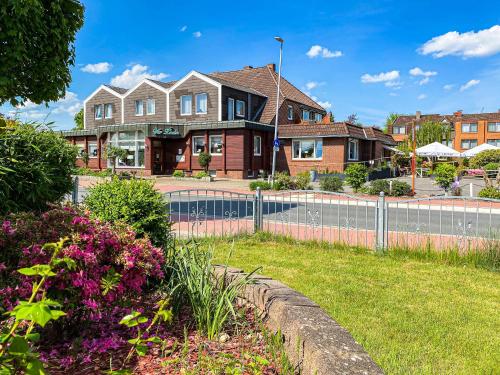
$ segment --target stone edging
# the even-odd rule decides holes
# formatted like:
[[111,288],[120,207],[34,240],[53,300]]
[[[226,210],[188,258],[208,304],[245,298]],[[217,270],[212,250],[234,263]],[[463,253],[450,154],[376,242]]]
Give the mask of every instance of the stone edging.
[[[359,343],[355,341],[348,331],[343,328],[323,311],[318,305],[301,294],[282,283],[264,276],[253,275],[254,283],[246,287],[240,296],[245,301],[255,306],[262,315],[263,321],[270,330],[276,332],[280,331],[284,338],[284,347],[289,359],[299,372],[306,375],[357,374],[383,374],[382,370],[369,356]],[[234,268],[227,268],[226,283],[245,276],[242,270]],[[220,276],[224,274],[224,266],[215,266],[216,274]]]

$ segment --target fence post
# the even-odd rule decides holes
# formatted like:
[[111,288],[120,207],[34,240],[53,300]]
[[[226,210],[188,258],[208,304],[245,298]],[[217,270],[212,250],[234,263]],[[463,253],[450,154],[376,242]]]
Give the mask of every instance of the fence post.
[[262,229],[262,216],[263,212],[262,211],[262,193],[260,187],[257,187],[254,200],[254,218],[253,216],[254,222],[254,232],[257,232]]
[[79,182],[79,177],[77,176],[75,176],[73,182],[72,199],[72,203],[77,206],[78,202]]
[[474,196],[473,191],[473,185],[471,182],[469,186],[469,191],[470,197],[473,197]]
[[387,210],[385,202],[385,197],[384,192],[380,192],[380,195],[377,202],[376,213],[376,251],[383,252],[387,247],[387,238],[386,234],[387,228]]

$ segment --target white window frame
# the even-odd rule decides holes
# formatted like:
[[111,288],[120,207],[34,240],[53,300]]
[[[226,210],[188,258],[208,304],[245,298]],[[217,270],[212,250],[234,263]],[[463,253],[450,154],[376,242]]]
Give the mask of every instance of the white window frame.
[[228,96],[228,108],[227,117],[228,121],[233,121],[235,118],[235,101],[233,98],[229,98]]
[[[477,133],[478,131],[478,124],[476,123],[462,123],[461,126],[461,132],[464,133]],[[473,126],[475,126],[475,131],[472,131],[471,128]],[[464,130],[464,127],[467,127],[468,129],[469,130]]]
[[[120,147],[120,143],[134,143],[135,148],[134,153],[134,166],[119,165],[120,160],[116,159],[116,169],[145,169],[146,155],[145,143],[146,137],[145,133],[141,130],[135,130],[137,131],[121,132],[113,132],[108,134],[109,138],[107,143],[112,145],[116,147]],[[134,133],[134,139],[119,140],[119,133]],[[139,153],[142,148],[144,155],[143,165],[139,165]],[[112,167],[110,162],[108,159],[107,163],[108,167]],[[142,132],[142,136],[138,135]]]
[[[97,142],[89,142],[87,145],[87,152],[89,156],[89,158],[93,159],[98,157],[98,146]],[[95,146],[95,148],[97,151],[96,157],[95,155],[94,157],[90,151],[91,146]]]
[[[135,116],[143,116],[144,114],[144,102],[142,99],[138,99],[137,101],[136,99],[134,103],[135,107]],[[140,112],[138,112],[138,110],[140,107]]]
[[288,120],[293,120],[293,106],[289,105],[288,104],[287,112],[287,116]]
[[[200,154],[200,153],[205,151],[205,136],[192,136],[192,155],[196,156]],[[203,151],[197,152],[196,151],[195,143],[196,145],[195,139],[202,139]]]
[[[500,122],[488,122],[487,127],[487,131],[490,132],[500,132]],[[490,126],[493,126],[494,128],[494,130],[490,130]]]
[[[348,138],[348,154],[347,152],[348,160],[351,161],[358,161],[359,159],[359,140],[357,139]],[[355,145],[355,154],[353,158],[351,158],[351,145]]]
[[[206,93],[199,93],[195,95],[195,113],[198,115],[203,115],[208,113],[208,94]],[[206,101],[206,108],[204,112],[200,111],[199,112],[198,101],[198,97],[202,97],[200,96],[204,96]]]
[[[262,152],[262,140],[261,136],[254,136],[253,140],[254,156],[261,156]],[[258,150],[256,150],[256,145],[258,145]]]
[[[406,126],[402,125],[395,125],[397,126],[393,126],[393,129],[392,134],[406,134]],[[397,128],[397,132],[396,130]],[[401,131],[402,130],[404,131]]]
[[[96,104],[98,105],[94,105],[94,119],[97,120],[102,120],[104,115],[103,110],[104,112],[103,104]],[[98,114],[97,108],[100,108],[100,115],[99,117],[97,116]]]
[[[322,156],[320,158],[316,157],[317,151],[317,142],[321,142],[322,146],[321,148],[323,151],[323,139],[321,138],[295,138],[297,139],[292,139],[292,145],[291,149],[292,153],[292,160],[311,161],[315,161],[324,159],[323,158],[323,153],[322,151]],[[314,157],[310,158],[303,158],[301,157],[302,151],[302,142],[307,142],[313,142],[314,144],[313,153]],[[295,142],[299,142],[299,154],[298,152],[299,157],[295,157]]]
[[[303,109],[302,112],[302,120],[305,121],[310,121],[310,111],[308,110]],[[305,114],[307,113],[307,119],[305,115]]]
[[[154,98],[148,98],[146,101],[146,115],[155,115],[156,113],[156,102]],[[152,105],[152,110],[150,113],[150,102]]]
[[[477,146],[478,144],[478,140],[476,139],[462,139],[460,145],[462,149],[467,149],[465,150],[471,149]],[[468,145],[468,147],[464,147],[464,143],[465,141]],[[474,146],[471,144],[473,140],[474,142],[475,140],[475,144]]]
[[[113,116],[113,107],[112,103],[108,103],[104,104],[104,118],[107,119],[111,119]],[[107,115],[107,108],[110,108],[110,116]]]
[[[240,100],[236,100],[236,102],[235,115],[238,117],[245,117],[246,115],[246,105],[245,101]],[[242,105],[243,111],[241,112],[243,113],[239,112],[239,105]]]
[[315,121],[317,122],[321,122],[323,119],[323,115],[320,113],[315,113]]
[[487,142],[488,144],[498,147],[500,147],[500,139],[488,139]]
[[[180,98],[180,115],[183,116],[187,116],[192,115],[192,95],[182,95]],[[183,99],[185,98],[189,98],[190,105],[189,106],[189,112],[183,112],[183,107],[184,109],[183,103]]]
[[[209,151],[210,155],[222,155],[222,151],[223,137],[222,135],[215,134],[209,136]],[[218,153],[212,152],[212,139],[214,138],[220,138],[221,150],[221,152],[216,152]]]

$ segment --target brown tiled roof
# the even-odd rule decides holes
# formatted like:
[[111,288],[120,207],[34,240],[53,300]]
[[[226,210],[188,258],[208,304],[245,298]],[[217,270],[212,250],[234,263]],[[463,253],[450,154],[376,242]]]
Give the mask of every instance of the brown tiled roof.
[[375,139],[380,141],[386,144],[392,145],[396,145],[397,144],[391,135],[387,134],[385,134],[382,130],[377,127],[376,127],[370,126],[372,127],[365,127],[365,132],[369,138]]
[[362,139],[368,139],[367,135],[366,135],[362,126],[354,125],[347,122],[337,122],[326,124],[321,123],[311,124],[293,124],[279,125],[278,132],[280,138],[305,137],[350,137]]
[[446,119],[449,123],[458,122],[475,122],[480,120],[491,121],[500,121],[500,112],[494,112],[490,113],[466,114],[459,116],[452,114],[451,115],[447,114],[443,115],[439,114],[425,114],[421,115],[420,120],[417,120],[415,115],[399,115],[392,125],[406,125],[410,124],[414,122],[418,124],[429,121],[442,122]]
[[169,88],[174,85],[177,81],[173,81],[165,82],[149,79],[148,80],[165,88]]
[[[222,72],[215,72],[208,75],[212,78],[218,78],[237,85],[255,90],[267,96],[268,100],[261,116],[261,122],[270,123],[275,115],[275,111],[277,96],[277,82],[278,76],[276,72],[268,66],[254,68],[246,68],[241,70]],[[318,110],[324,113],[325,109],[304,93],[298,89],[281,76],[279,104],[281,105],[285,99],[300,103]]]
[[105,86],[116,92],[121,95],[122,95],[128,91],[128,89],[123,88],[115,86],[109,85],[106,84]]
[[246,92],[249,92],[259,96],[266,97],[266,95],[260,92],[249,87],[240,85],[236,83],[228,81],[229,80],[224,79],[212,74],[203,74],[206,76],[216,81],[225,86],[229,87]]

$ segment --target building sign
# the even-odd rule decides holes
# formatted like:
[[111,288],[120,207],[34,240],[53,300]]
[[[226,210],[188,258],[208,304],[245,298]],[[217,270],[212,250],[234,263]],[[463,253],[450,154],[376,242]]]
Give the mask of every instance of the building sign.
[[154,128],[152,132],[153,134],[153,136],[166,136],[173,135],[177,136],[180,135],[179,131],[174,128],[170,127],[172,128],[163,128],[165,129],[158,128]]

